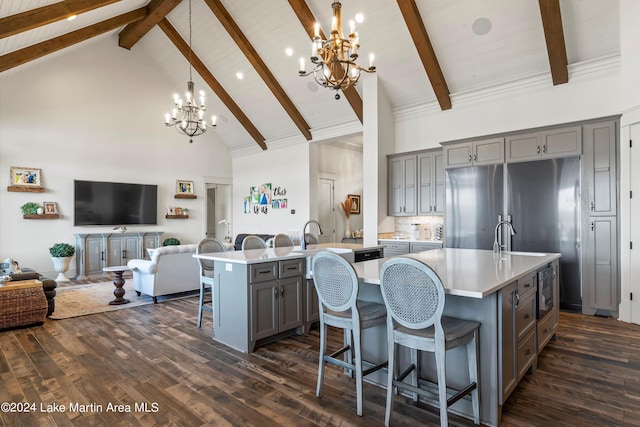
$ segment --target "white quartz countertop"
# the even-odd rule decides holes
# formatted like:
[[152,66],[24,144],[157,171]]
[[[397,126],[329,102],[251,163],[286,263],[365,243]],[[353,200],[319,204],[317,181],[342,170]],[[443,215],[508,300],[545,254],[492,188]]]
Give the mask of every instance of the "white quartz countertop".
[[[499,290],[524,274],[545,266],[550,262],[561,257],[559,253],[541,253],[507,252],[496,254],[489,250],[443,248],[403,256],[419,260],[430,266],[442,280],[446,293],[453,295],[476,298],[483,298]],[[374,260],[353,264],[360,279],[367,283],[380,285],[380,278],[379,273],[382,266],[389,258]]]
[[431,243],[436,244],[443,245],[443,240],[421,239],[410,238],[406,237],[408,238],[383,238],[385,239],[379,238],[378,241],[381,242],[399,242],[420,243]]
[[323,250],[333,248],[355,251],[385,247],[382,245],[371,245],[331,242],[333,243],[327,243],[310,245],[304,250],[299,246],[259,249],[233,251],[214,253],[206,253],[193,256],[199,258],[236,263],[249,264],[299,258],[303,258]]

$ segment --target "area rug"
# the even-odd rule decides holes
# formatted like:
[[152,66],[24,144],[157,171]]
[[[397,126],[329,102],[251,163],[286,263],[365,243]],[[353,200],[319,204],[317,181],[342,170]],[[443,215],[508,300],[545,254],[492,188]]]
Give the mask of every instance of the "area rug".
[[[109,302],[115,299],[114,292],[115,287],[112,281],[98,283],[60,287],[56,290],[55,305],[55,311],[49,318],[56,320],[135,307],[154,303],[152,297],[144,294],[138,296],[133,287],[133,280],[127,280],[124,285],[125,293],[124,298],[129,299],[131,303],[119,305],[109,305]],[[192,291],[157,297],[159,303],[165,301],[198,296],[198,291]]]

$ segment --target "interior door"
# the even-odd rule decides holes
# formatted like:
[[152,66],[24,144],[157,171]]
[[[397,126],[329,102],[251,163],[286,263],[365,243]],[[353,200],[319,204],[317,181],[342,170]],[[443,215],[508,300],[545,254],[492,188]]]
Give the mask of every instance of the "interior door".
[[217,232],[216,209],[216,187],[207,188],[207,207],[206,236],[213,238],[217,238]]
[[323,233],[320,237],[320,243],[336,242],[336,240],[334,194],[334,181],[330,179],[320,178],[319,180],[318,193],[318,221],[321,225]]

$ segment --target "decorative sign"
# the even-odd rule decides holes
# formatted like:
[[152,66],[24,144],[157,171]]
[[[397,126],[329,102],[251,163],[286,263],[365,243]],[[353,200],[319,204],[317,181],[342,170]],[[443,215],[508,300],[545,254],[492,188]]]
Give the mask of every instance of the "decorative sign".
[[269,208],[274,209],[288,209],[288,199],[284,197],[287,193],[286,188],[278,186],[274,188],[271,183],[266,183],[259,186],[253,186],[249,188],[249,196],[245,196],[243,202],[243,212],[246,214],[252,213],[259,214],[261,213],[268,214]]

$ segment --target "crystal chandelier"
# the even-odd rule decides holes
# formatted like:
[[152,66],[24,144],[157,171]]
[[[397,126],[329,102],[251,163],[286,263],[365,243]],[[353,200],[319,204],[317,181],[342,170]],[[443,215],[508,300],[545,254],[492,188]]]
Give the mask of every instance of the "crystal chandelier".
[[[372,53],[369,58],[370,62],[368,68],[362,68],[355,62],[358,58],[359,40],[354,21],[350,20],[350,30],[348,38],[344,38],[342,30],[341,5],[340,1],[333,1],[332,6],[333,11],[332,30],[328,41],[320,38],[320,28],[318,23],[315,24],[312,45],[312,55],[310,59],[313,65],[313,70],[306,72],[304,58],[300,58],[300,65],[299,76],[313,75],[317,83],[321,86],[339,91],[344,90],[356,84],[362,71],[370,73],[375,72]],[[339,99],[341,95],[337,92],[334,99]]]
[[[204,120],[204,114],[206,110],[204,91],[199,91],[199,105],[195,97],[194,84],[192,80],[192,76],[191,55],[192,51],[191,44],[192,31],[191,18],[191,0],[189,0],[189,80],[187,83],[187,91],[185,95],[186,99],[184,103],[177,93],[174,96],[174,107],[171,114],[165,114],[165,126],[175,126],[176,130],[181,133],[190,137],[191,144],[194,136],[198,136],[206,132],[207,128],[206,120]],[[211,126],[216,127],[216,117],[212,116]]]

